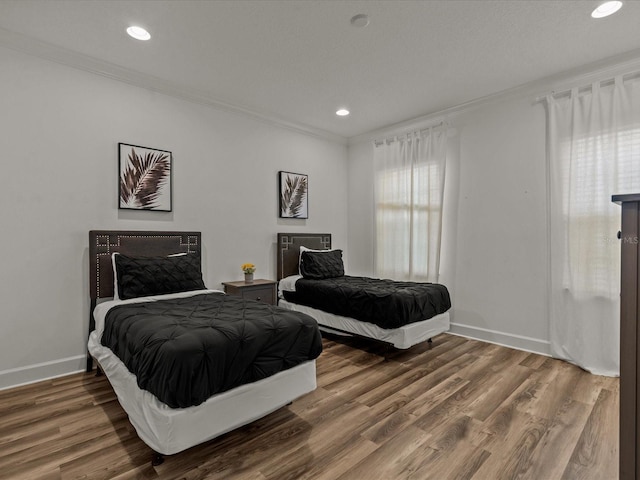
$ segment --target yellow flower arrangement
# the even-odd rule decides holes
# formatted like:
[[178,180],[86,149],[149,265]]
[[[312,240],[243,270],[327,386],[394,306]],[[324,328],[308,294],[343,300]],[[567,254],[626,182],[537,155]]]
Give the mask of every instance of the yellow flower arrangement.
[[241,268],[245,274],[251,274],[255,272],[256,268],[254,264],[250,263],[246,263],[242,265]]

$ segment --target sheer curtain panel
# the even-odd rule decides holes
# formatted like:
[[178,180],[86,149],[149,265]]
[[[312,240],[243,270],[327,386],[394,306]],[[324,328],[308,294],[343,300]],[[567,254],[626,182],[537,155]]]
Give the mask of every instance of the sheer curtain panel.
[[595,83],[585,89],[575,88],[556,99],[552,94],[546,97],[548,127],[549,219],[549,308],[551,352],[553,356],[567,360],[595,374],[619,376],[619,326],[620,246],[615,234],[620,228],[620,207],[611,203],[611,195],[640,192],[640,82],[624,80],[620,75],[613,82]]
[[374,151],[375,189],[375,232],[376,252],[375,261],[376,275],[383,278],[437,282],[439,269],[443,195],[446,160],[447,130],[445,126],[441,126],[375,142]]

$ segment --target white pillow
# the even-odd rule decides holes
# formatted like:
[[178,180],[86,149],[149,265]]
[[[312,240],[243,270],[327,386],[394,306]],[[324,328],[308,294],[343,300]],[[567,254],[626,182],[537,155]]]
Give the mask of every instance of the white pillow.
[[304,277],[298,275],[292,275],[281,279],[278,283],[278,294],[280,299],[284,298],[283,292],[286,291],[291,292],[295,292],[296,290],[295,284],[297,280]]
[[113,300],[119,300],[118,287],[118,279],[116,267],[115,256],[120,254],[116,252],[111,255],[112,265],[113,275],[114,289]]

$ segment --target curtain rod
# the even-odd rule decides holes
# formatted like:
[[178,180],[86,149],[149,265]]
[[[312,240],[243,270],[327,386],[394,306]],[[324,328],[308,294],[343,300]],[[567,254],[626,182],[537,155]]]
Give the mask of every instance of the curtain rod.
[[[636,71],[636,72],[609,77],[603,80],[597,81],[587,85],[582,85],[578,87],[578,92],[585,92],[591,90],[592,84],[595,83],[599,83],[601,87],[609,86],[614,84],[615,80],[618,76],[622,77],[623,82],[634,80],[640,78],[640,71]],[[540,95],[535,98],[535,103],[544,102],[549,95],[558,98],[565,96],[569,96],[573,88],[563,88],[562,90],[549,92],[549,93]]]
[[382,139],[378,139],[374,140],[374,146],[378,147],[386,143],[388,144],[398,140],[398,137],[406,136],[412,133],[418,132],[422,133],[434,128],[443,127],[443,126],[447,127],[450,125],[445,120],[440,122],[423,128],[412,130],[406,132],[388,136]]

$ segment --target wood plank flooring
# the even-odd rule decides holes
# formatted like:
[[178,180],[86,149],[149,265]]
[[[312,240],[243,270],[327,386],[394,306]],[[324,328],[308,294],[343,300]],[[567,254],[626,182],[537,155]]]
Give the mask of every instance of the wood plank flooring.
[[423,344],[406,351],[388,351],[379,344],[359,339],[324,338],[324,351],[317,363],[318,389],[277,412],[221,437],[165,459],[164,465],[150,466],[151,451],[136,435],[105,377],[79,374],[0,392],[0,479],[136,479],[357,480],[452,479],[613,480],[618,478],[618,432],[619,380],[591,375],[574,366],[558,360],[445,334],[435,337],[433,345]]

